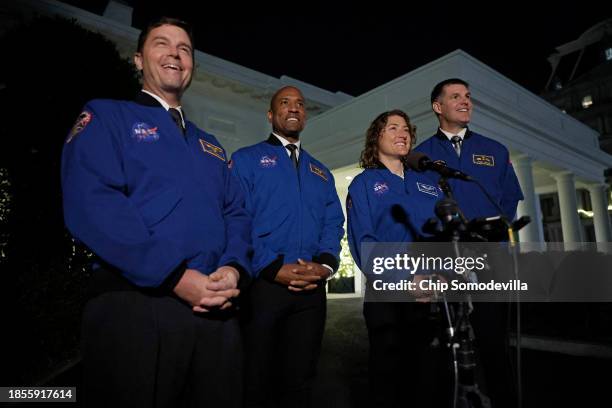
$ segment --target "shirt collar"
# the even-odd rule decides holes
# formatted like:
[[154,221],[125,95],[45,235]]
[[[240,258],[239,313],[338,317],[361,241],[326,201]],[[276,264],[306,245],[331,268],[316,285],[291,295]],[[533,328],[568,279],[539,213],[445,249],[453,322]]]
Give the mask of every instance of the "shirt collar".
[[[289,144],[293,144],[297,146],[296,152],[296,156],[299,157],[300,151],[300,140],[294,143],[290,142],[284,138],[280,136],[274,132],[272,132],[272,136],[273,135],[282,143],[283,147],[285,147]],[[287,149],[286,149],[289,155],[290,155],[290,151]]]
[[448,138],[449,142],[454,135],[459,136],[463,142],[463,140],[467,131],[467,127],[465,128],[463,128],[460,132],[456,133],[452,133],[444,130],[440,128],[439,131],[445,135]]
[[272,132],[272,135],[279,139],[283,146],[284,147],[289,144],[293,144],[297,146],[299,152],[300,146],[300,140],[294,143],[290,142],[286,139],[279,135],[274,132]]
[[[149,95],[159,102],[162,107],[167,111],[170,109],[170,105],[162,98],[155,94],[147,90],[143,89],[141,91]],[[183,126],[184,129],[185,127],[185,123],[184,114],[181,106],[178,106],[174,108],[180,113]]]

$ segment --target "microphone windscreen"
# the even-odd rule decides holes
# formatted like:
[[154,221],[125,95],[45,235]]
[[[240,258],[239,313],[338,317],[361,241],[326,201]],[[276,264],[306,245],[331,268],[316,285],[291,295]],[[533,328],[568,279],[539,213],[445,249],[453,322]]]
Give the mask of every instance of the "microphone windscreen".
[[391,208],[391,214],[393,219],[397,222],[402,224],[406,224],[408,220],[408,217],[403,207],[398,204],[394,204]]
[[447,222],[458,216],[458,212],[459,210],[457,202],[451,199],[446,198],[437,202],[434,209],[435,214],[442,220],[445,222]]
[[430,160],[429,159],[429,157],[423,153],[419,152],[412,152],[408,154],[407,159],[407,163],[410,169],[417,171],[422,171],[426,170],[423,166],[424,159]]

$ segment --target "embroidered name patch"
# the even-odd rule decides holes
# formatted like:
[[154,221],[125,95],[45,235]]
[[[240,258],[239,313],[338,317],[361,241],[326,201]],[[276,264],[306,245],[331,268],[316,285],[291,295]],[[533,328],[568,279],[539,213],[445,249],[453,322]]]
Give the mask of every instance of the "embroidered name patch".
[[66,140],[66,143],[70,143],[71,140],[79,133],[90,123],[92,118],[92,114],[88,111],[84,111],[79,114]]
[[132,137],[139,142],[154,142],[159,140],[159,134],[157,131],[158,127],[153,127],[144,122],[138,122],[133,124],[132,129]]
[[419,182],[416,183],[416,184],[419,191],[428,194],[433,195],[437,197],[438,195],[438,191],[436,187],[431,185],[424,184]]
[[494,156],[482,155],[473,154],[473,163],[479,165],[490,166],[494,166]]
[[201,145],[204,152],[208,153],[225,162],[226,160],[224,152],[222,148],[214,145],[202,139],[199,139]]
[[384,194],[384,193],[388,192],[389,189],[386,183],[382,182],[376,182],[374,185],[373,189],[375,194],[380,195]]
[[261,168],[268,168],[275,167],[277,164],[277,156],[269,156],[265,155],[260,158],[259,164]]
[[323,180],[328,181],[328,178],[326,172],[322,169],[319,168],[311,163],[309,163],[309,167],[311,172],[322,178]]

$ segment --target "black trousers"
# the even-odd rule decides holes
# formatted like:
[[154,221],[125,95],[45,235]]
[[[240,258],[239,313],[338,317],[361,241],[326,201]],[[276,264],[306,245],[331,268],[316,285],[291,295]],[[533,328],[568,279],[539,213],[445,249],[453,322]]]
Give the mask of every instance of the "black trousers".
[[450,369],[447,351],[443,342],[440,315],[432,312],[429,304],[390,302],[364,302],[364,315],[367,327],[370,347],[369,357],[370,407],[449,407],[451,388]]
[[244,323],[245,348],[246,354],[245,405],[249,407],[309,407],[311,403],[311,393],[321,346],[326,314],[326,297],[324,285],[311,291],[291,292],[285,287],[259,278],[253,283],[247,296]]
[[82,335],[82,349],[84,372],[84,406],[91,407],[236,407],[241,406],[242,382],[242,347],[238,320],[231,314],[194,314],[189,306],[173,296],[154,296],[135,291],[109,291],[96,296],[87,303],[83,316]]

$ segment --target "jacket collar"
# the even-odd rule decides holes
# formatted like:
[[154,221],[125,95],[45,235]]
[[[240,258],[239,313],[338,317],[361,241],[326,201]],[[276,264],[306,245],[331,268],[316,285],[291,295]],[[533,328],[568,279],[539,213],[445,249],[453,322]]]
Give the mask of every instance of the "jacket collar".
[[144,92],[140,91],[134,98],[134,102],[141,105],[151,107],[163,107],[155,98],[148,94]]
[[266,143],[276,146],[282,146],[282,142],[275,136],[272,134],[271,133],[266,141]]

